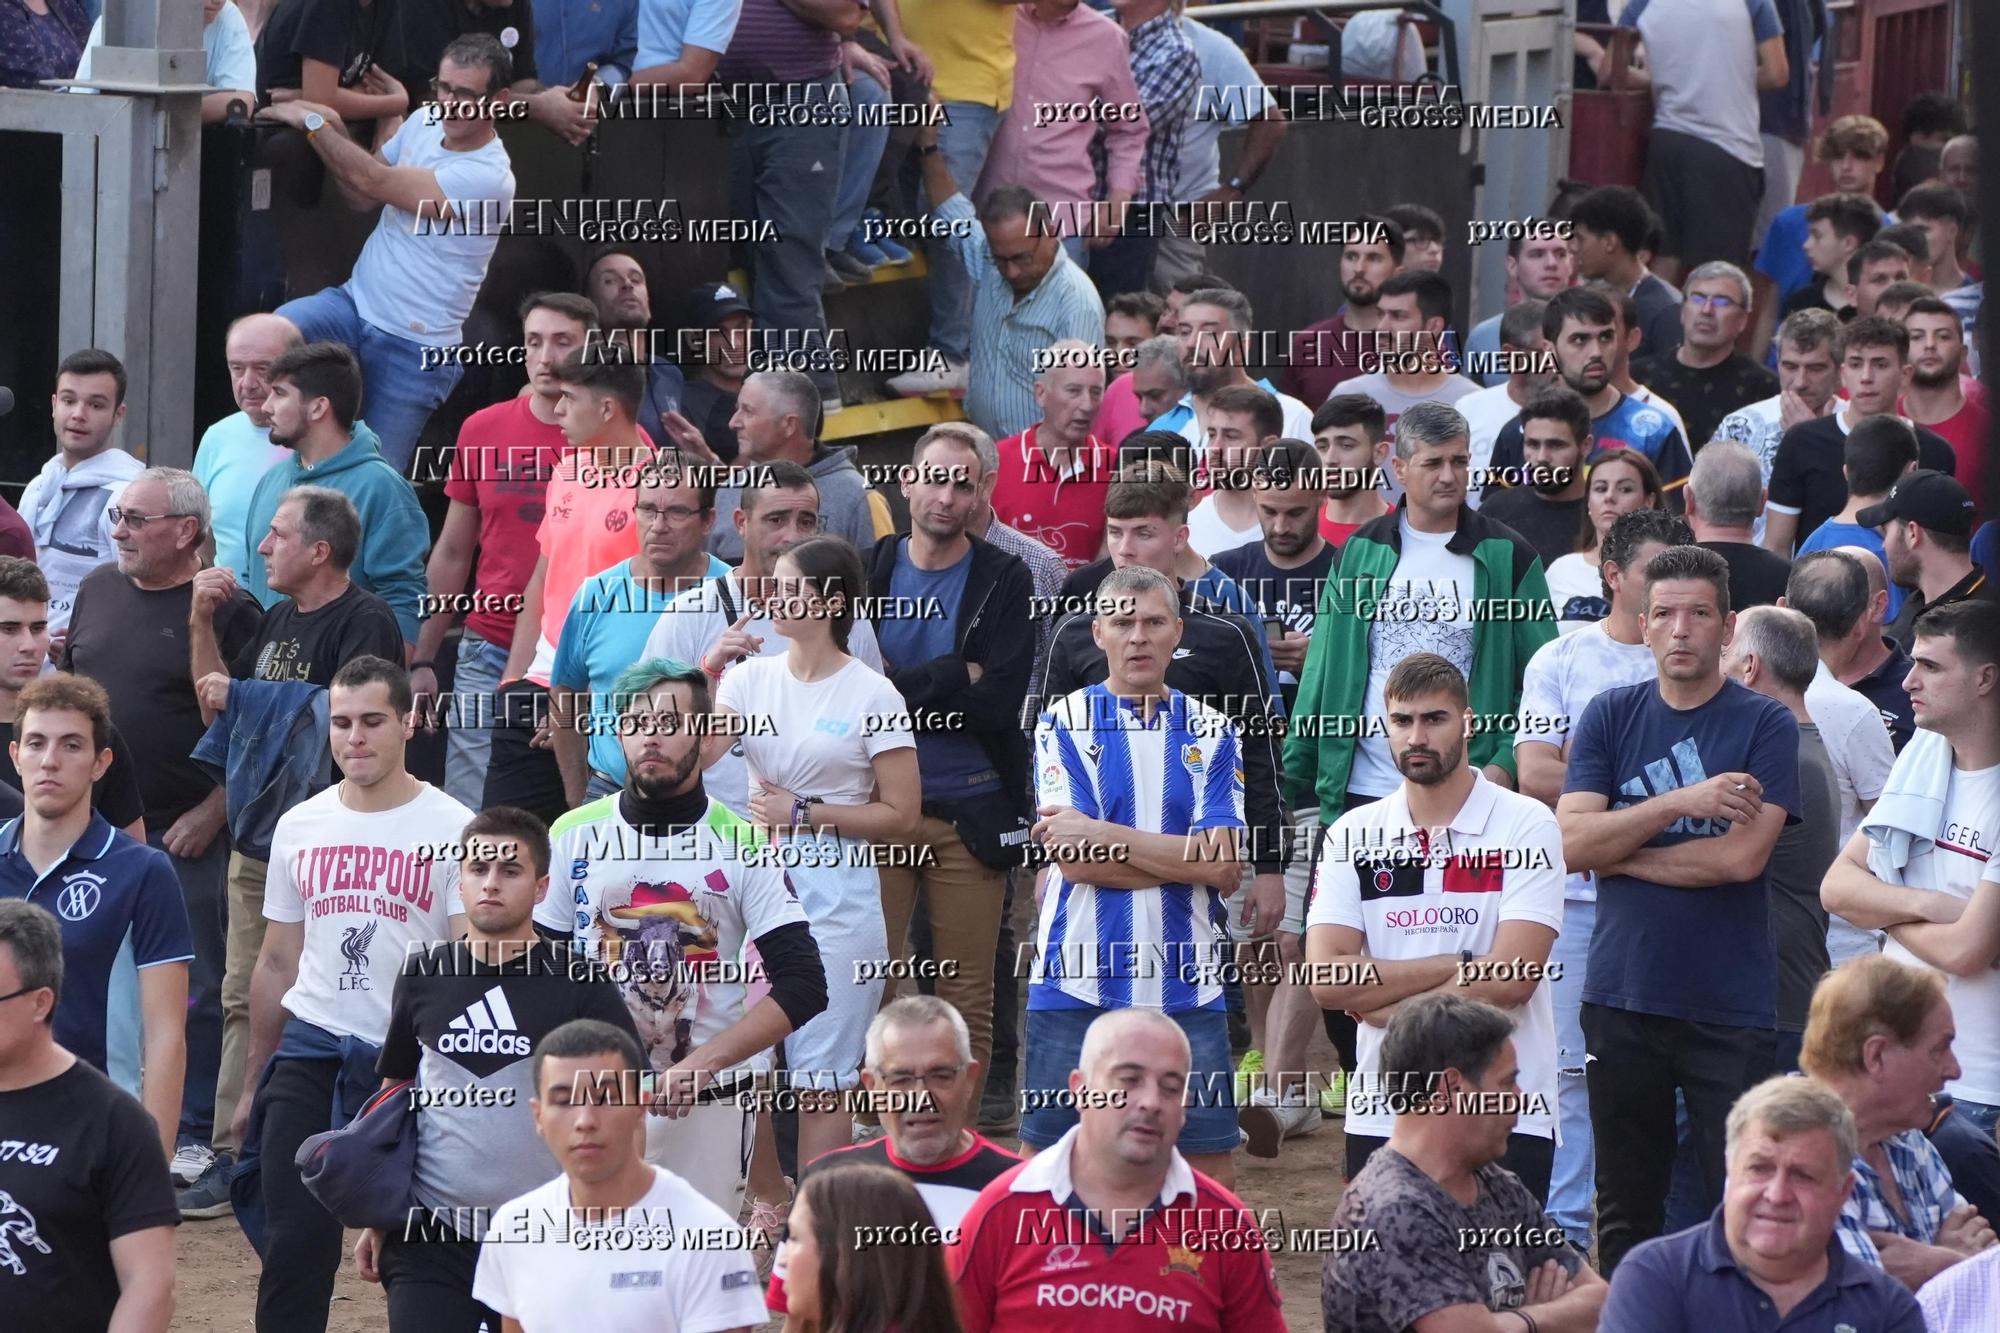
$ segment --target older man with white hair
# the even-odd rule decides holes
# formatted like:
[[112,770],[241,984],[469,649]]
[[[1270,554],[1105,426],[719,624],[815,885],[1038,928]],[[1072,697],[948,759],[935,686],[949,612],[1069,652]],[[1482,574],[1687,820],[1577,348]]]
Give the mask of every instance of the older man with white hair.
[[1033,398],[1040,422],[998,441],[988,504],[1001,521],[1056,551],[1071,571],[1096,559],[1104,539],[1104,502],[1116,463],[1115,442],[1103,442],[1092,432],[1105,396],[1105,356],[1099,347],[1074,339],[1056,342],[1042,352],[1033,387]]
[[1158,1010],[1127,1008],[1105,1012],[1091,1023],[1066,1087],[1079,1119],[1056,1143],[987,1185],[965,1216],[951,1258],[966,1333],[1044,1333],[1053,1318],[1086,1318],[1099,1333],[1146,1333],[1168,1326],[1196,1333],[1281,1333],[1286,1328],[1272,1261],[1253,1215],[1234,1194],[1194,1168],[1174,1145],[1185,1116],[1192,1052],[1182,1028]]
[[1631,370],[1636,379],[1671,402],[1682,413],[1691,446],[1700,453],[1727,415],[1778,393],[1778,376],[1735,348],[1751,316],[1751,286],[1748,276],[1733,263],[1716,259],[1698,266],[1684,283],[1681,313],[1682,340],[1677,348],[1635,361]]
[[1750,447],[1734,441],[1716,440],[1697,455],[1686,490],[1686,516],[1698,545],[1722,555],[1729,564],[1730,597],[1733,610],[1775,604],[1784,594],[1790,570],[1790,560],[1757,544],[1753,530],[1764,505],[1765,489],[1758,459]]
[[1835,1237],[1837,1220],[1853,1186],[1857,1131],[1854,1117],[1836,1094],[1812,1080],[1776,1076],[1749,1090],[1733,1106],[1726,1125],[1727,1176],[1723,1203],[1706,1224],[1636,1246],[1619,1268],[1604,1307],[1602,1328],[1634,1333],[1689,1329],[1774,1330],[1780,1327],[1866,1329],[1873,1333],[1923,1333],[1927,1325],[1914,1300],[1893,1278],[1849,1255]]

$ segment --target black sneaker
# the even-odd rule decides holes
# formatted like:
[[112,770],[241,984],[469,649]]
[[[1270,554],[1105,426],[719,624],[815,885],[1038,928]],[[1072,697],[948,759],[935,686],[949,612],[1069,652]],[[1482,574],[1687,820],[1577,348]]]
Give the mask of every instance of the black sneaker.
[[193,1184],[176,1192],[180,1215],[185,1219],[211,1219],[229,1215],[234,1211],[228,1188],[234,1161],[226,1156],[219,1156]]
[[991,1135],[1013,1134],[1018,1130],[1020,1118],[1019,1098],[1013,1080],[990,1075],[984,1090],[979,1109],[978,1128],[981,1133]]

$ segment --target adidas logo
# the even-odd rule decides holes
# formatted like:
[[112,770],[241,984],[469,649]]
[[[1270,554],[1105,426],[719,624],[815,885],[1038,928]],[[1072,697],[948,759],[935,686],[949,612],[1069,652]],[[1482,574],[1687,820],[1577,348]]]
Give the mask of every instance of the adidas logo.
[[447,1030],[437,1038],[436,1049],[442,1054],[500,1054],[526,1056],[531,1053],[532,1043],[516,1029],[516,1022],[501,987],[495,986],[450,1023]]

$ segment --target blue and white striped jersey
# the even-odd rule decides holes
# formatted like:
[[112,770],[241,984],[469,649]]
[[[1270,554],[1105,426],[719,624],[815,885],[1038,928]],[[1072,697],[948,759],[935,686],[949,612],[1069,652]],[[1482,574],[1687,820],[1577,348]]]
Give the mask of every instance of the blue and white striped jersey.
[[[1244,778],[1237,729],[1226,715],[1174,689],[1146,722],[1134,705],[1096,683],[1056,700],[1039,718],[1035,735],[1037,804],[1070,806],[1083,814],[1143,832],[1181,835],[1212,828],[1245,829]],[[1223,896],[1212,888],[1176,882],[1140,889],[1103,888],[1070,880],[1053,866],[1041,906],[1029,1004],[1030,1009],[1147,1007],[1173,1012],[1220,1005],[1228,937]]]

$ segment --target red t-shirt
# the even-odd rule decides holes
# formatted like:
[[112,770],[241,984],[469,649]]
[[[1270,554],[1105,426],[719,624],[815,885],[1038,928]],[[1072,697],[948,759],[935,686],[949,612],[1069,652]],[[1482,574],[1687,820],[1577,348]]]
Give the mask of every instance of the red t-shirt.
[[[1364,523],[1347,524],[1330,521],[1322,507],[1319,517],[1319,530],[1322,537],[1338,550]],[[1393,512],[1394,507],[1384,501],[1383,514]]]
[[505,650],[511,644],[517,603],[532,575],[539,552],[536,538],[542,519],[548,483],[559,459],[570,450],[560,426],[539,421],[529,408],[529,394],[479,410],[463,422],[444,490],[448,499],[474,507],[479,511],[479,548],[473,579],[473,603],[465,618],[465,628]]
[[1278,387],[1315,410],[1337,391],[1343,382],[1361,373],[1358,355],[1343,314],[1310,325],[1293,334],[1287,364],[1279,376]]
[[[1957,414],[1927,427],[1949,442],[1955,457],[1955,478],[1964,486],[1975,502],[1975,513],[1985,514],[1983,487],[1990,420],[1990,406],[1985,385],[1976,379],[1961,376],[1960,383],[1965,402]],[[1907,412],[1899,403],[1899,411]]]
[[1036,426],[998,442],[999,474],[992,503],[999,520],[1052,548],[1072,572],[1097,559],[1103,542],[1108,488],[1116,468],[1117,451],[1093,435],[1087,439],[1082,457],[1068,475],[1059,478],[1045,455],[1033,441]]
[[1077,1138],[1074,1130],[1056,1145],[987,1185],[962,1221],[958,1242],[946,1252],[958,1287],[964,1333],[1047,1333],[1054,1327],[1087,1327],[1091,1333],[1222,1333],[1283,1333],[1286,1327],[1272,1261],[1257,1221],[1235,1195],[1193,1169],[1176,1153],[1165,1190],[1171,1201],[1151,1207],[1130,1236],[1111,1246],[1074,1196],[1068,1158]]
[[1117,447],[1129,434],[1146,428],[1148,420],[1143,413],[1132,385],[1132,374],[1128,371],[1117,376],[1107,385],[1093,428],[1095,437]]

